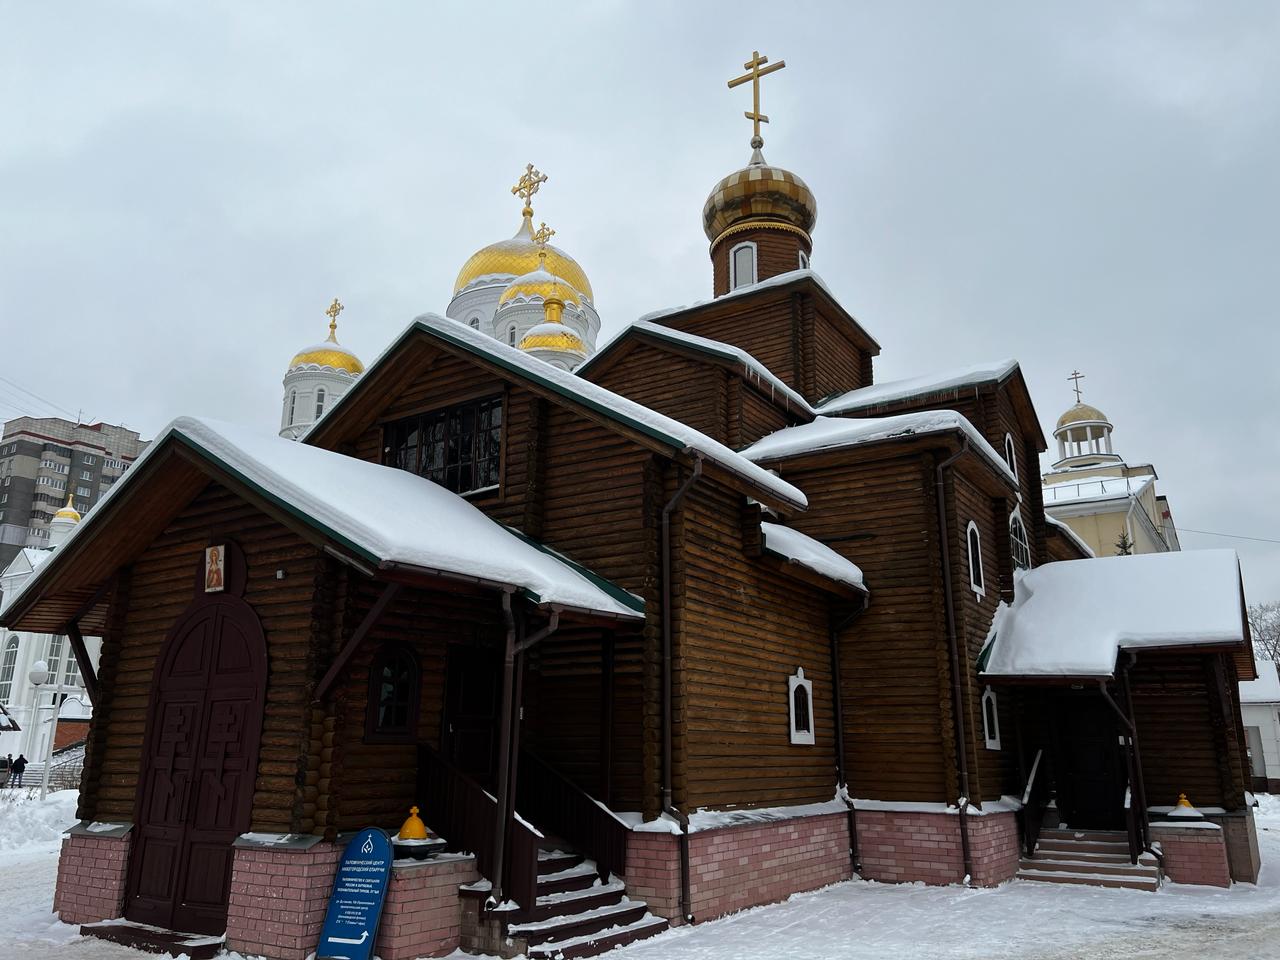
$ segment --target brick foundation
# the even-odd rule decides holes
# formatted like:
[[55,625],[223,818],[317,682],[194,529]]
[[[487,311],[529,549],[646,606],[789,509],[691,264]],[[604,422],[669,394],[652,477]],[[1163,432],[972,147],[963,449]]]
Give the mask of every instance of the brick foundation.
[[1231,877],[1228,863],[1226,838],[1223,830],[1200,827],[1179,827],[1157,822],[1150,826],[1151,840],[1160,845],[1162,852],[1162,867],[1165,874],[1175,883],[1198,884],[1230,887]]
[[376,944],[376,954],[383,960],[410,960],[417,957],[439,957],[459,949],[462,924],[461,904],[458,887],[479,880],[475,858],[470,856],[451,857],[419,862],[398,862],[393,871]]
[[322,842],[303,849],[273,848],[263,846],[237,847],[234,854],[226,936],[227,948],[246,955],[264,956],[276,960],[303,960],[316,949],[341,850],[337,844]]
[[1252,807],[1241,811],[1207,816],[1208,819],[1222,827],[1225,835],[1226,849],[1231,880],[1238,882],[1256,883],[1261,867],[1261,862],[1255,821]]
[[[793,894],[851,878],[846,813],[836,813],[725,827],[693,833],[690,837],[690,889],[692,913],[697,921],[707,920],[750,907],[780,901]],[[653,913],[676,923],[684,922],[680,914],[680,874],[678,837],[669,834],[633,832],[629,838],[626,874],[628,896],[646,901]]]
[[[316,950],[342,849],[340,844],[322,842],[306,848],[239,847],[235,849],[228,913],[227,948],[247,956],[259,956],[275,960],[303,960]],[[436,860],[398,861],[393,866],[374,953],[384,960],[405,960],[449,954],[460,946],[461,916],[458,886],[478,879],[474,857],[449,857]]]
[[63,922],[71,924],[91,923],[120,917],[124,911],[125,885],[130,846],[130,835],[105,837],[88,834],[74,834],[63,840],[59,861],[53,908]]
[[[922,882],[935,885],[962,883],[965,876],[959,817],[948,813],[858,810],[857,826],[863,878],[889,882]],[[971,880],[977,886],[992,886],[1013,878],[1018,867],[1020,849],[1015,815],[1009,811],[967,817],[973,873]]]

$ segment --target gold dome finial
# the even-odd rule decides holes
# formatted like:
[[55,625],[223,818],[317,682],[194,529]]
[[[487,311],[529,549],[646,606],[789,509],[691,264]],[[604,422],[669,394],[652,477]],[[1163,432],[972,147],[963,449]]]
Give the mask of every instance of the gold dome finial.
[[524,200],[522,215],[526,218],[531,220],[533,212],[531,205],[531,197],[538,191],[541,184],[545,182],[550,178],[536,169],[530,162],[516,184],[511,189],[511,193]]
[[330,319],[328,342],[336,342],[336,333],[337,317],[345,308],[335,296],[332,303],[325,312]]
[[768,57],[762,57],[758,51],[753,51],[752,59],[743,64],[748,73],[729,81],[727,86],[731,89],[749,81],[752,83],[753,107],[751,111],[744,112],[744,116],[753,122],[753,135],[750,146],[757,151],[763,146],[763,140],[760,134],[760,124],[769,122],[769,118],[760,112],[760,78],[785,67],[785,61],[780,61],[762,70],[763,66],[769,62]]
[[74,509],[73,495],[69,493],[66,505],[55,514],[54,519],[65,519],[78,523],[81,519],[80,513]]
[[1081,374],[1078,370],[1074,370],[1072,374],[1067,379],[1073,382],[1073,389],[1075,393],[1077,405],[1082,402],[1082,392],[1079,386],[1079,381],[1085,378],[1085,375]]

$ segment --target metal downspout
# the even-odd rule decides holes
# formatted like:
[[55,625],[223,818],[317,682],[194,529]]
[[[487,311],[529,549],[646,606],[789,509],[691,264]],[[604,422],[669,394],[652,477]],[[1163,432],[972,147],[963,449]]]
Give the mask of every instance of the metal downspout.
[[969,451],[969,442],[967,436],[960,450],[937,465],[935,472],[937,509],[944,573],[943,579],[948,640],[952,679],[952,692],[961,797],[957,798],[963,862],[966,877],[971,883],[973,874],[971,849],[968,831],[967,808],[970,797],[966,731],[961,680],[961,665],[956,628],[950,559],[950,537],[947,520],[944,471]]
[[850,846],[849,850],[852,876],[859,876],[861,869],[855,807],[848,793],[842,698],[842,685],[839,652],[839,635],[853,624],[866,610],[865,597],[863,606],[840,622],[832,622],[829,629],[835,730],[838,789],[844,791],[843,796],[846,804]]
[[673,806],[672,762],[673,746],[672,660],[671,555],[670,517],[702,473],[703,460],[698,456],[690,475],[663,508],[661,518],[662,582],[662,766],[661,801],[662,810],[677,820],[681,828],[679,838],[681,897],[681,912],[686,922],[692,922],[689,855],[688,817]]

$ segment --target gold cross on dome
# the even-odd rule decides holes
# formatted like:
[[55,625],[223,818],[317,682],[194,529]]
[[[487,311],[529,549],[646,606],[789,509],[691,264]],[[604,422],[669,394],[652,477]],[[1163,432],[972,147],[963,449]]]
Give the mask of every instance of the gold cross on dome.
[[546,223],[542,222],[538,230],[533,233],[532,238],[535,243],[544,248],[549,241],[551,237],[555,235],[556,231],[548,227]]
[[344,306],[335,297],[332,303],[324,313],[330,318],[330,334],[329,339],[333,340],[336,334],[336,324],[338,315],[344,310]]
[[1081,374],[1078,370],[1074,370],[1072,375],[1067,378],[1069,381],[1073,381],[1073,387],[1076,397],[1076,402],[1080,404],[1082,392],[1079,386],[1079,381],[1085,378],[1085,375]]
[[761,56],[759,51],[753,51],[752,59],[743,64],[748,73],[732,80],[728,81],[728,87],[732,89],[748,81],[752,82],[753,109],[743,113],[746,118],[753,121],[753,133],[752,144],[753,148],[758,148],[764,144],[760,134],[760,124],[769,122],[769,118],[760,112],[760,78],[785,67],[785,60],[761,69],[769,61],[767,56]]
[[550,178],[536,169],[533,164],[529,163],[517,182],[511,189],[511,193],[519,197],[525,201],[523,215],[528,217],[532,216],[531,198],[538,190],[541,184],[545,182]]

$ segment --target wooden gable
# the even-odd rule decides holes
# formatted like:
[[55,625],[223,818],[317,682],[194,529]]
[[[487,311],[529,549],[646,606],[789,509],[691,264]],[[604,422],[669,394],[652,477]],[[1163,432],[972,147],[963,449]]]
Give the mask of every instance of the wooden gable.
[[872,383],[872,358],[879,354],[879,345],[809,272],[798,272],[792,280],[760,284],[744,292],[729,295],[656,318],[662,325],[740,347],[757,359],[812,404],[827,396],[863,387]]

